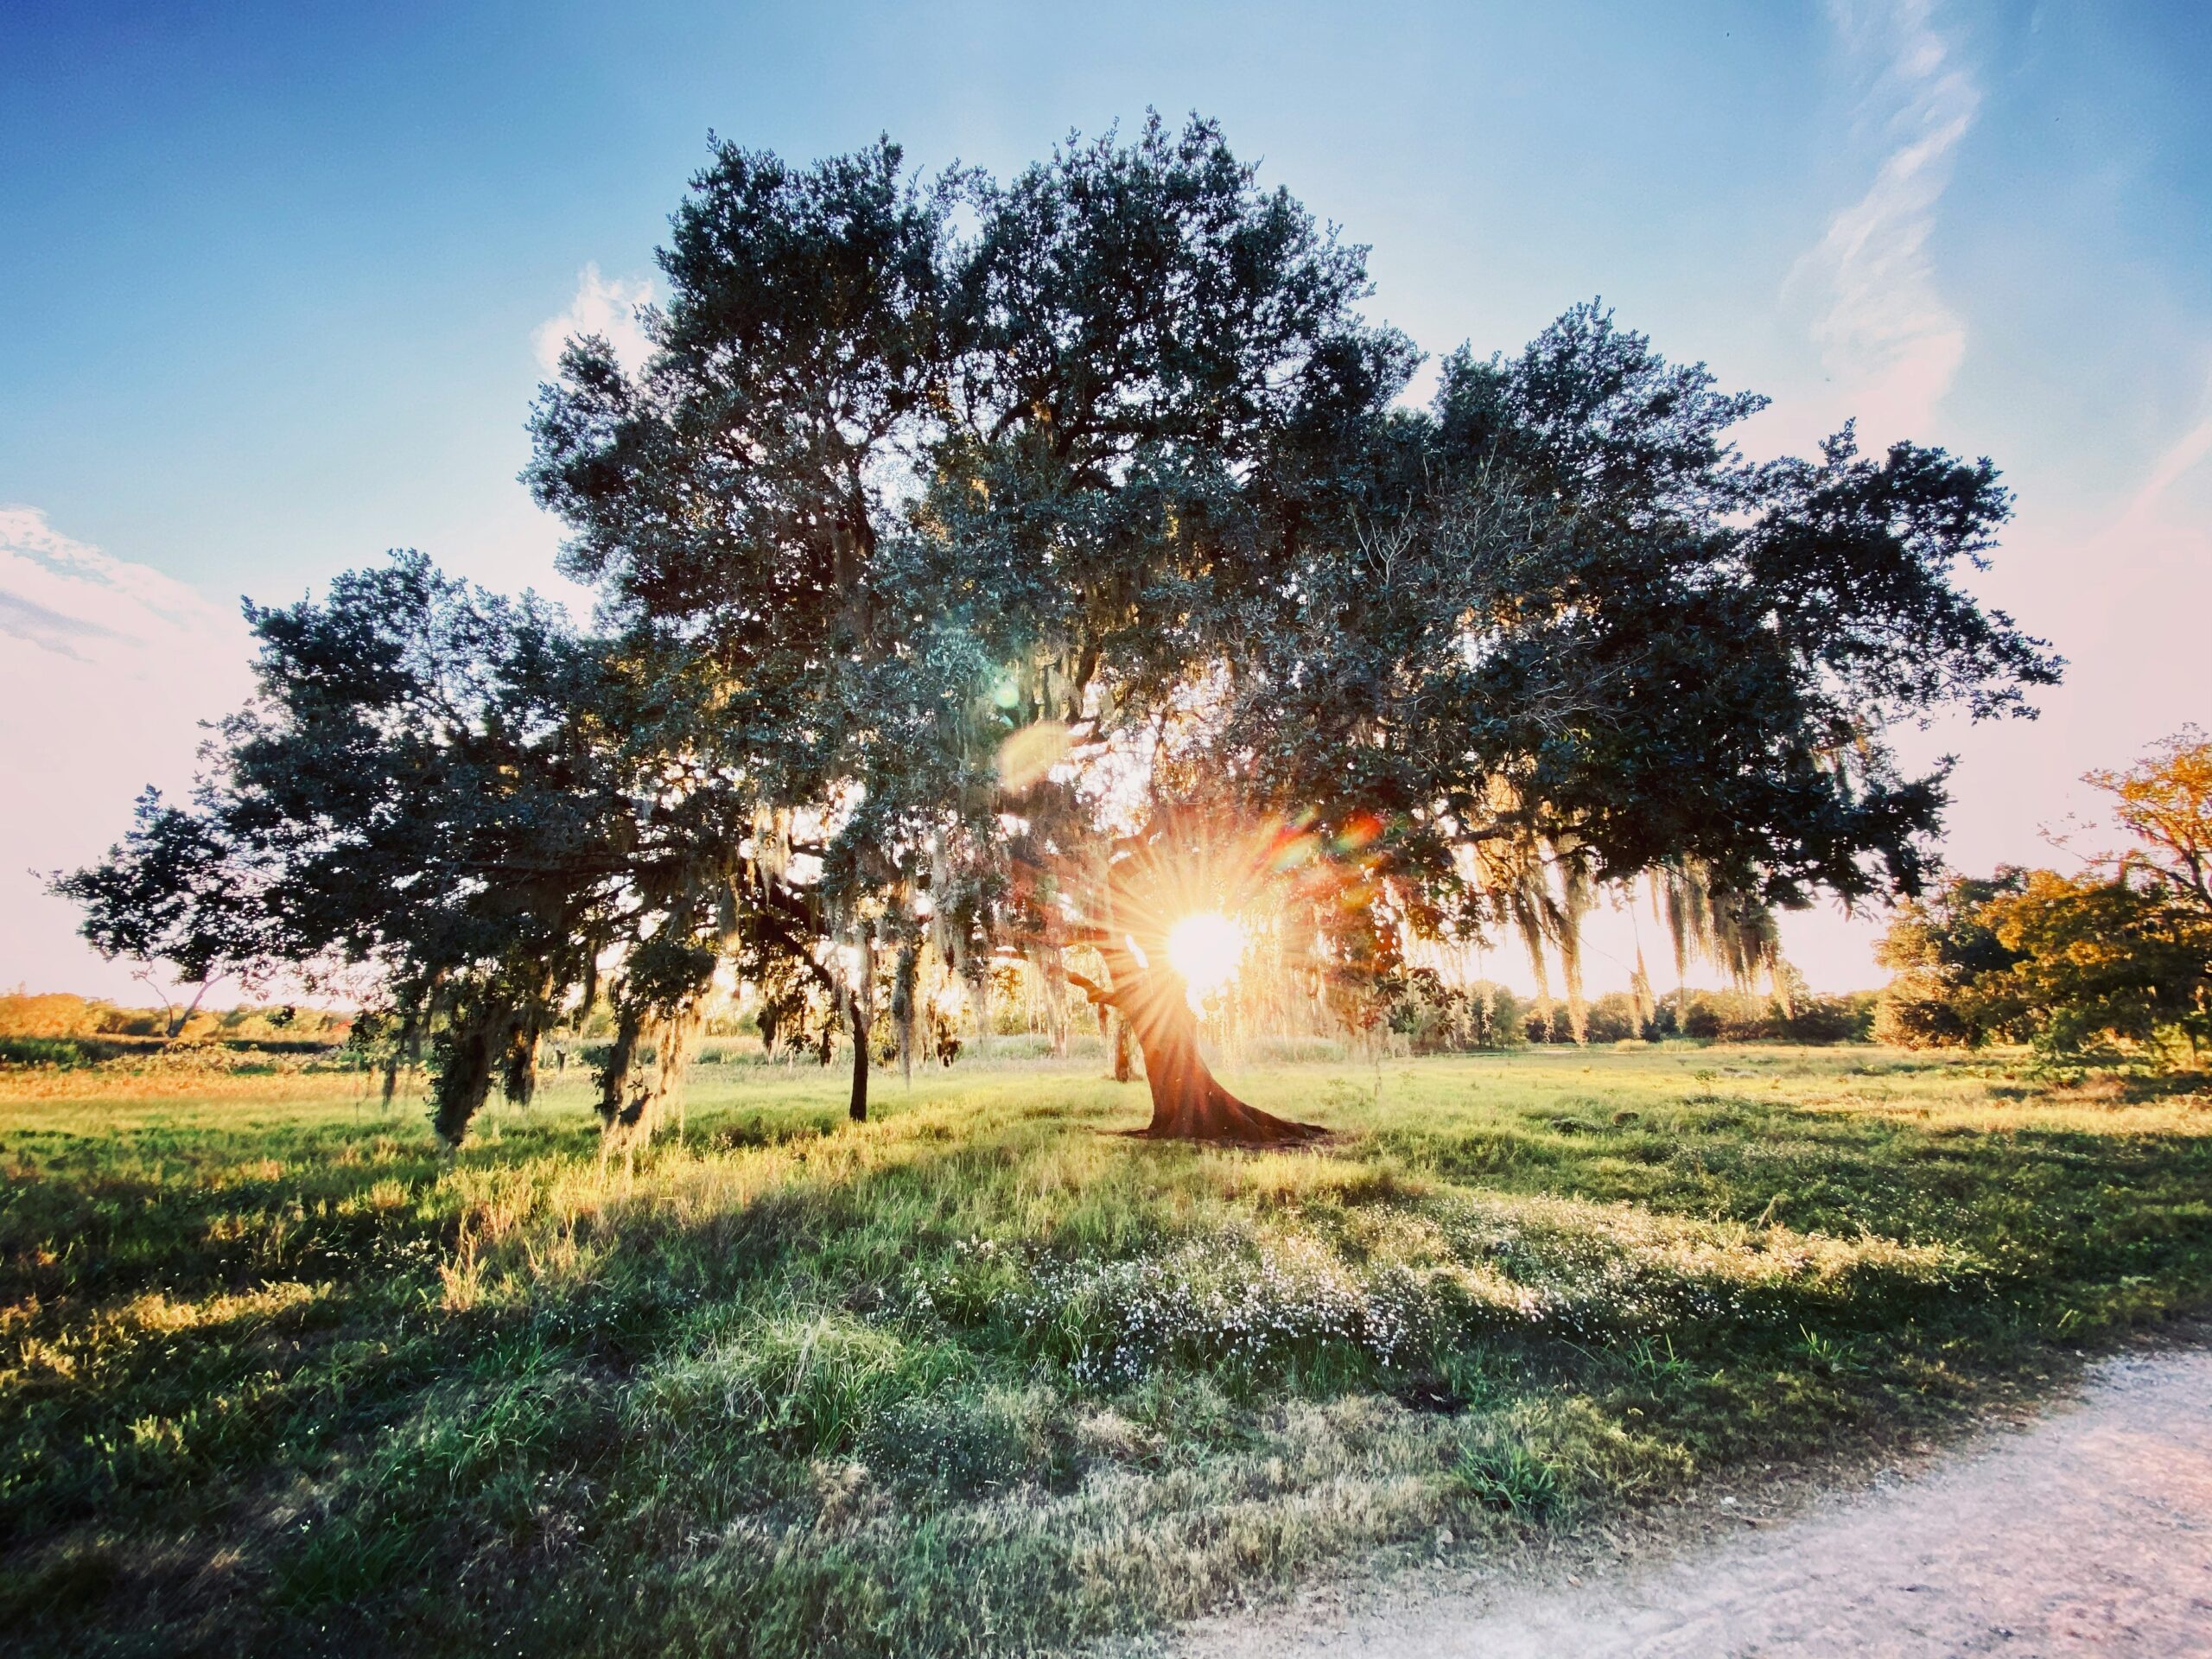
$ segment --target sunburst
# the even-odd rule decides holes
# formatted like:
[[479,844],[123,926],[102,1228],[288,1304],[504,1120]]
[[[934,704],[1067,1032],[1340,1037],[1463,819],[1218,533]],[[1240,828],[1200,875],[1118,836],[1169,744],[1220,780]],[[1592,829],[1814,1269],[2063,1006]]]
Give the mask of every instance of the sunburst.
[[1172,925],[1166,939],[1169,963],[1187,984],[1191,998],[1195,1003],[1228,985],[1236,977],[1249,944],[1243,926],[1217,912],[1203,911],[1185,915]]

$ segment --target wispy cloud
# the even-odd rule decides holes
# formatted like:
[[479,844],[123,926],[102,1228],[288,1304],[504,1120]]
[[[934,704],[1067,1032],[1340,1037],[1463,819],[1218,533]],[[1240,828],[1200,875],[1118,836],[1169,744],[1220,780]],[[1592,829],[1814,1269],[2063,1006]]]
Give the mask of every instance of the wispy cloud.
[[119,561],[55,531],[35,508],[0,505],[0,634],[26,642],[42,652],[134,675],[168,647],[224,637],[242,641],[245,629],[237,613],[213,604],[195,590],[146,566]]
[[73,934],[75,918],[67,906],[42,894],[31,871],[73,867],[95,857],[128,827],[130,799],[149,782],[176,793],[190,784],[201,725],[237,708],[250,688],[250,638],[238,612],[148,566],[117,559],[54,529],[37,509],[0,505],[0,769],[10,805],[0,816],[0,983],[127,994],[128,971],[102,965]]
[[1862,437],[1874,443],[1922,430],[1959,369],[1967,346],[1966,325],[1939,291],[1927,248],[1957,147],[1971,127],[1981,98],[1974,76],[1933,22],[1929,0],[1861,5],[1840,0],[1830,9],[1853,58],[1870,79],[1860,117],[1881,134],[1884,155],[1866,194],[1833,217],[1821,240],[1802,258],[1790,280],[1791,290],[1811,296],[1819,309],[1813,333],[1823,362],[1848,409],[1860,416]]
[[2196,421],[2159,453],[2120,518],[2122,524],[2137,521],[2152,513],[2174,486],[2196,469],[2212,452],[2212,380],[2208,380]]
[[608,340],[623,367],[634,372],[647,358],[652,347],[637,315],[639,308],[652,302],[656,289],[651,277],[631,280],[604,278],[595,263],[588,264],[579,275],[576,292],[568,309],[542,324],[532,334],[533,346],[540,364],[549,373],[556,368],[562,350],[570,338],[594,334]]
[[[2069,631],[2097,628],[2108,645],[2111,660],[2103,665],[2105,678],[2129,686],[2135,700],[2148,706],[2197,710],[2212,707],[2212,655],[2202,644],[2202,618],[2212,610],[2212,380],[2208,380],[2201,402],[2174,436],[2151,455],[2135,487],[2097,524],[2076,527],[2066,550],[2070,565],[2096,570],[2097,580],[2075,594],[2069,616]],[[2149,688],[2164,681],[2167,690],[2155,696]]]

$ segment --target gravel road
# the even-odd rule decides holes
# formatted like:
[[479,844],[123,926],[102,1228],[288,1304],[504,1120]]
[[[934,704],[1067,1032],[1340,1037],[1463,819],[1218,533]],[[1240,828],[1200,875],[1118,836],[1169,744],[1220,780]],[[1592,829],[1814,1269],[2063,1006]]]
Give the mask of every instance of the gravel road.
[[1297,1607],[1216,1621],[1187,1632],[1180,1647],[1192,1659],[1327,1654],[1346,1659],[1746,1659],[1810,1656],[2141,1659],[2212,1657],[2212,1351],[2190,1349],[2114,1357],[2089,1367],[2079,1394],[2015,1429],[2000,1430],[1843,1497],[1817,1499],[1768,1522],[1736,1500],[1707,1499],[1707,1527],[1648,1557],[1498,1574],[1439,1589],[1408,1579],[1372,1593],[1309,1595]]

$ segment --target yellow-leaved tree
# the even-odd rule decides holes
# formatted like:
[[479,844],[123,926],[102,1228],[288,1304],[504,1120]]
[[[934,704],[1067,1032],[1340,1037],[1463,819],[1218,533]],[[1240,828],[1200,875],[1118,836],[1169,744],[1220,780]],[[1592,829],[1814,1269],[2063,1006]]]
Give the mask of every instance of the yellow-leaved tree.
[[2212,742],[2192,728],[2160,742],[2132,768],[2088,772],[2083,780],[2113,798],[2113,819],[2127,837],[2122,846],[2090,850],[2081,875],[2004,868],[1987,881],[1962,877],[1901,911],[1881,953],[1896,974],[1877,1016],[1877,1036],[1912,1046],[2027,1040],[2050,1052],[2076,1055],[2114,1048],[2165,1063],[2197,1055],[2212,1037]]

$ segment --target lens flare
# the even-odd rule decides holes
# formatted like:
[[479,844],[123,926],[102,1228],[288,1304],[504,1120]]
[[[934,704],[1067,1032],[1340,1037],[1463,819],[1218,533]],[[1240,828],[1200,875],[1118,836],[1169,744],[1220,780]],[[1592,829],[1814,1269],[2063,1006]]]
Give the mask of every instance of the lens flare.
[[1184,917],[1173,926],[1167,936],[1167,953],[1173,967],[1185,981],[1194,1002],[1223,988],[1235,977],[1247,946],[1243,932],[1237,924],[1215,912],[1198,912]]

